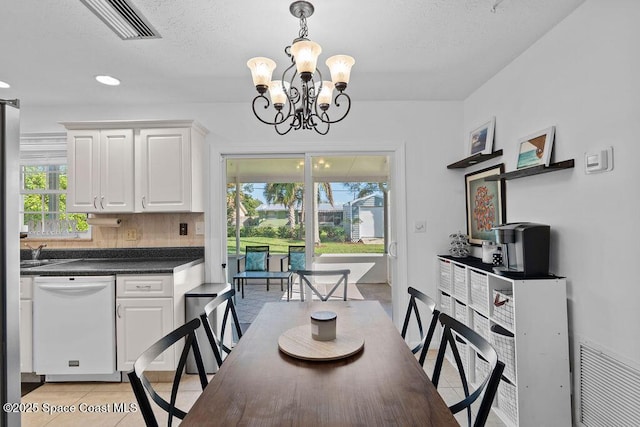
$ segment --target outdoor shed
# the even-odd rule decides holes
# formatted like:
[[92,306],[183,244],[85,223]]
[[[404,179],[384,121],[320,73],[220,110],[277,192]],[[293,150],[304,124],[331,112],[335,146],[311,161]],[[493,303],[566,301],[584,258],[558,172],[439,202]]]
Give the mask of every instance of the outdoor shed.
[[384,200],[382,195],[376,194],[372,194],[349,202],[343,205],[344,213],[344,225],[347,238],[352,242],[356,242],[363,239],[384,238]]

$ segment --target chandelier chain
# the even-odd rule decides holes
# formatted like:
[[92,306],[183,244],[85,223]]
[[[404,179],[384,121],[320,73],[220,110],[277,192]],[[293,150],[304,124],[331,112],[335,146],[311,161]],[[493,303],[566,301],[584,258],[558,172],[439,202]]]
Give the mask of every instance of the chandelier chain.
[[300,23],[299,38],[307,38],[308,34],[308,30],[306,18],[303,14],[300,17]]

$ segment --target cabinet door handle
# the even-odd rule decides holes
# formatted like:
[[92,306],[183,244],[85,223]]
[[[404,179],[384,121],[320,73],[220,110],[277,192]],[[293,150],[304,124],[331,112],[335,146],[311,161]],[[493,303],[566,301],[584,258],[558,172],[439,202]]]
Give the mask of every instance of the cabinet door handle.
[[143,209],[146,209],[145,200],[145,196],[142,196],[142,205]]
[[104,199],[104,196],[101,196],[100,203],[101,209],[105,210],[104,209],[104,205],[103,203]]
[[121,304],[117,304],[116,313],[117,317],[120,318],[121,318],[120,311]]
[[142,289],[149,290],[151,289],[151,285],[136,285],[137,290],[138,289]]
[[96,210],[97,208],[97,203],[96,205],[97,197],[98,196],[94,196],[93,201],[93,205]]

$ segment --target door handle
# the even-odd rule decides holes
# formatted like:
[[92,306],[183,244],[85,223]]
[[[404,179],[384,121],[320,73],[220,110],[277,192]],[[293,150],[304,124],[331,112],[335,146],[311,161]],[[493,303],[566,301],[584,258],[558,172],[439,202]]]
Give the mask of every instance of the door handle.
[[120,311],[121,304],[117,304],[116,313],[117,317],[120,318],[121,318]]
[[389,243],[387,253],[393,258],[397,258],[397,242],[395,241]]
[[145,209],[146,209],[145,200],[145,196],[142,196],[142,208]]
[[97,203],[96,205],[97,197],[98,196],[94,196],[93,201],[93,205],[96,210],[97,208]]
[[100,203],[101,209],[105,210],[104,209],[104,205],[103,203],[104,199],[104,196],[101,196]]

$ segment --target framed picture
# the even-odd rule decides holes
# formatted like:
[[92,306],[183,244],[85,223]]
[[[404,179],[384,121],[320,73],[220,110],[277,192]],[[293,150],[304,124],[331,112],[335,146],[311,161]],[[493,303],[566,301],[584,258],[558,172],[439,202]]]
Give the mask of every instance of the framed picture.
[[551,155],[555,128],[553,126],[528,136],[519,140],[516,169],[522,169],[540,165],[549,166]]
[[495,232],[491,228],[506,222],[505,183],[503,179],[492,181],[485,180],[487,177],[504,173],[504,163],[471,173],[465,175],[466,191],[466,207],[467,233],[469,237],[469,242],[473,245],[480,246],[483,240],[488,240],[495,241]]
[[495,124],[495,117],[493,117],[488,121],[476,129],[470,132],[469,143],[469,155],[471,156],[477,154],[491,154],[493,147],[494,132]]

